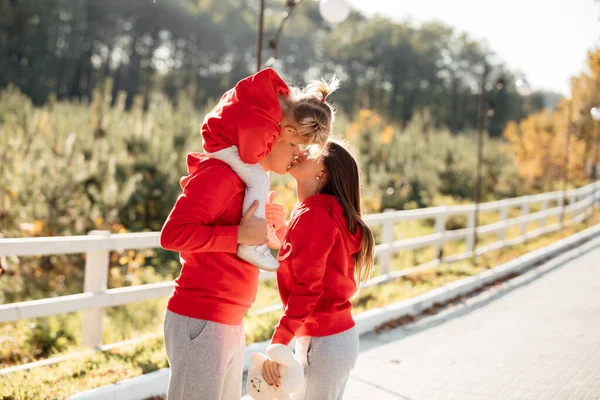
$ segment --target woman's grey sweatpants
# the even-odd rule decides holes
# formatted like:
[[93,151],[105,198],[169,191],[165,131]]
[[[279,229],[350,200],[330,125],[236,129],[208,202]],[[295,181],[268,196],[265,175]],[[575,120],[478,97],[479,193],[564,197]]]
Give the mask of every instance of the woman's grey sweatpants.
[[241,396],[241,391],[245,346],[245,337],[243,324],[234,326],[182,316],[167,310],[164,319],[164,340],[167,356],[170,366],[170,373],[167,400],[239,400]]
[[338,334],[321,337],[297,337],[296,342],[296,349],[295,353],[304,366],[305,380],[303,389],[292,396],[293,400],[341,400],[351,371],[354,367],[359,354],[359,337],[355,327]]

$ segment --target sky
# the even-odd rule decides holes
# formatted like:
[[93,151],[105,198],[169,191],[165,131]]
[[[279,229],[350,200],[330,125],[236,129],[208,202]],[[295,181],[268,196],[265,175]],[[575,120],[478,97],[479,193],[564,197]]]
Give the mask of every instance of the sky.
[[387,16],[399,21],[410,19],[418,23],[428,21],[437,20],[454,27],[459,31],[467,32],[473,39],[485,40],[491,49],[507,66],[511,71],[523,74],[534,90],[549,90],[568,96],[570,77],[586,70],[585,63],[588,49],[600,47],[600,1],[588,0],[506,0],[502,1],[472,0],[347,0],[357,9],[368,15],[378,14]]

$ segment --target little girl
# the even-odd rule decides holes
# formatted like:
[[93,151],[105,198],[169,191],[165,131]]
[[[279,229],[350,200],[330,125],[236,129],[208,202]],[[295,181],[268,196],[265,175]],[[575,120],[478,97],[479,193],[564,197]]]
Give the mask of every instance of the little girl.
[[[260,204],[254,216],[263,219],[265,215],[265,203],[269,189],[269,177],[258,162],[268,154],[275,142],[283,140],[294,146],[311,144],[324,145],[332,129],[335,116],[334,110],[326,101],[326,96],[338,88],[339,82],[335,77],[329,83],[322,81],[311,82],[304,90],[289,87],[273,69],[268,68],[238,82],[235,87],[226,92],[213,110],[206,116],[201,130],[204,142],[204,149],[208,156],[226,162],[246,185],[246,193],[243,205],[243,213],[247,211],[252,203],[257,199]],[[273,271],[279,269],[279,263],[271,254],[266,244],[256,246],[240,244],[237,250],[237,255],[244,260],[264,270]],[[268,237],[270,247],[279,248],[278,238],[273,234]]]

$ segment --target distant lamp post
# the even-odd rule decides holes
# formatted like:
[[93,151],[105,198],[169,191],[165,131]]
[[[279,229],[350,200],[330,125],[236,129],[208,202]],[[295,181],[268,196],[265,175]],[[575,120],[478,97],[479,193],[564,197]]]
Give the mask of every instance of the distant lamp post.
[[[351,10],[350,5],[347,0],[321,0],[319,6],[320,14],[324,20],[332,24],[336,24],[345,20],[348,16]],[[300,4],[303,0],[286,0],[287,10],[283,13],[282,18],[275,35],[269,42],[269,47],[272,51],[272,55],[265,64],[265,66],[272,66],[276,60],[277,56],[278,43],[284,27],[285,23],[288,19],[296,6]],[[260,71],[262,67],[262,49],[264,29],[264,18],[265,0],[260,0],[260,4],[257,43],[257,71]]]
[[[491,67],[487,62],[484,62],[479,91],[478,121],[477,144],[475,180],[473,199],[474,205],[472,243],[472,261],[475,262],[477,241],[477,229],[479,217],[479,210],[482,197],[482,172],[485,134],[487,119],[493,117],[497,107],[497,98],[493,101],[490,99],[486,99],[486,94],[487,90],[491,90],[493,87],[491,83],[487,82]],[[524,96],[531,94],[531,89],[528,83],[523,79],[518,79],[516,83],[517,91],[521,90],[520,94]],[[501,77],[496,81],[495,89],[499,92],[503,90],[505,86],[505,80]]]
[[[600,146],[600,125],[599,123],[597,130],[595,145],[594,159],[593,164],[591,170],[591,178],[595,180],[597,179],[597,165],[599,160]],[[594,121],[600,122],[600,107],[593,107],[590,111],[591,116]]]
[[[477,241],[477,230],[479,215],[479,205],[481,201],[482,173],[484,142],[484,134],[487,118],[493,115],[494,111],[494,106],[490,104],[486,105],[486,86],[490,86],[487,82],[487,78],[490,71],[490,66],[484,62],[479,91],[478,120],[477,145],[475,182],[473,196],[474,205],[472,241],[472,261],[475,262]],[[499,86],[502,83],[498,82]]]
[[[478,122],[475,181],[473,197],[474,206],[473,223],[473,231],[471,240],[472,244],[472,260],[475,262],[477,241],[477,230],[479,215],[479,211],[482,195],[482,172],[485,134],[487,119],[493,117],[497,107],[497,97],[494,101],[486,99],[486,94],[487,90],[491,90],[493,87],[491,83],[487,82],[491,67],[487,62],[484,62],[479,91]],[[519,95],[525,97],[529,97],[533,92],[532,88],[524,78],[518,78],[515,82],[515,88]],[[495,88],[499,93],[505,87],[505,81],[502,77],[497,80]],[[598,111],[600,115],[600,108]]]
[[561,228],[564,224],[564,219],[566,211],[567,193],[567,189],[569,177],[568,172],[570,156],[571,144],[571,140],[572,132],[574,128],[573,117],[573,107],[572,100],[567,101],[567,123],[566,138],[565,151],[563,160],[562,193],[562,199],[561,212],[559,216],[559,221]]

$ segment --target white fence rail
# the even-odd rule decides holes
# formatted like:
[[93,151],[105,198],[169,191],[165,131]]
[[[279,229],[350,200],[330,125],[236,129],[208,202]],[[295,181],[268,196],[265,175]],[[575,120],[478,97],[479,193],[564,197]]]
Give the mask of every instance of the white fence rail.
[[[591,214],[594,206],[600,199],[600,181],[577,189],[532,195],[481,204],[478,211],[482,213],[495,212],[499,213],[499,221],[476,228],[477,237],[494,234],[496,240],[477,247],[473,237],[475,205],[446,206],[413,210],[388,212],[366,216],[367,223],[372,227],[381,226],[381,239],[375,250],[379,266],[379,275],[369,280],[368,285],[377,284],[443,263],[454,262],[523,242],[534,237],[558,230],[569,224],[582,221]],[[24,256],[86,253],[84,293],[45,299],[0,305],[0,322],[5,322],[53,315],[83,310],[83,345],[99,348],[102,344],[102,323],[104,308],[166,296],[172,291],[173,282],[166,282],[114,289],[107,289],[107,281],[110,250],[159,248],[159,233],[112,234],[102,231],[94,231],[86,236],[54,237],[16,239],[0,239],[0,256]],[[392,256],[403,251],[418,249],[432,246],[436,250],[434,258],[424,264],[409,269],[391,270]],[[395,224],[404,220],[432,220],[436,233],[420,237],[405,239],[395,239]],[[443,246],[448,241],[465,240],[466,251],[459,254],[443,255]],[[447,218],[458,215],[466,216],[466,229],[446,230]],[[520,227],[519,236],[508,238],[508,229],[516,226]],[[278,308],[271,306],[254,313],[269,312]],[[510,219],[511,210],[519,210],[520,215]],[[556,223],[548,225],[548,218],[556,218]],[[536,229],[530,230],[531,224],[537,224]],[[540,209],[531,214],[530,209]],[[273,274],[263,274],[263,279]]]

